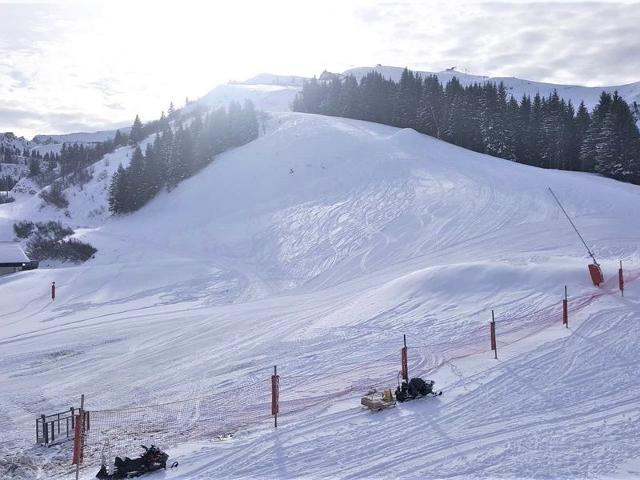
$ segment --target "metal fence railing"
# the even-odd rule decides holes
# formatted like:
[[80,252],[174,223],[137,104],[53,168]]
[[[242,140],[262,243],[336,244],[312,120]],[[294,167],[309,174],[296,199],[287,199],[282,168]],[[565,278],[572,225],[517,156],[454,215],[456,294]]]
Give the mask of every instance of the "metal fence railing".
[[43,414],[36,418],[36,444],[48,445],[73,439],[74,433],[75,419],[78,412],[78,408],[70,407],[70,409],[65,411],[48,415]]

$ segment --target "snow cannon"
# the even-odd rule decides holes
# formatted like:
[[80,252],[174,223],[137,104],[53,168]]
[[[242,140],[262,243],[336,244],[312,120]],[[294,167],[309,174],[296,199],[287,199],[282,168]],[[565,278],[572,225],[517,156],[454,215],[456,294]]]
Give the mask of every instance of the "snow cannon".
[[604,282],[604,277],[600,266],[595,257],[595,256],[587,244],[574,223],[551,188],[549,187],[548,189],[558,205],[573,228],[585,247],[589,255],[592,259],[593,263],[588,265],[588,268],[592,282],[593,282],[594,286],[598,286]]
[[604,283],[604,279],[602,271],[600,267],[597,263],[592,263],[594,264],[589,264],[588,267],[591,278],[592,281],[595,286],[599,286],[600,284]]

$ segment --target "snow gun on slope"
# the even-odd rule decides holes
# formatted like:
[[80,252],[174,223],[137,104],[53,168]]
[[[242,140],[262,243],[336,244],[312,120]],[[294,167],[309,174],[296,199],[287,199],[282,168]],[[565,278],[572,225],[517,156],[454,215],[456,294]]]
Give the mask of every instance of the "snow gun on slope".
[[604,279],[602,271],[600,266],[595,257],[594,253],[590,249],[582,236],[557,197],[550,187],[548,189],[551,194],[562,211],[568,220],[582,242],[593,261],[593,263],[588,265],[589,272],[593,283],[595,286],[599,286],[602,283],[604,283]]

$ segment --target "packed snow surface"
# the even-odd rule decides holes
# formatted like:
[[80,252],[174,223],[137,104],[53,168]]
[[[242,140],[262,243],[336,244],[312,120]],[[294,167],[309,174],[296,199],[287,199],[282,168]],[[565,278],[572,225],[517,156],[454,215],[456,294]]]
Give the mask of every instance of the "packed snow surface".
[[[89,410],[163,403],[230,389],[250,379],[264,381],[266,396],[272,366],[277,364],[284,394],[300,400],[300,409],[282,411],[277,432],[268,421],[249,423],[224,440],[182,439],[163,446],[180,466],[155,478],[547,478],[638,477],[640,422],[639,282],[640,188],[593,175],[538,169],[474,153],[414,132],[353,120],[290,113],[273,115],[265,134],[255,141],[218,157],[213,164],[132,215],[113,218],[104,213],[89,217],[87,204],[98,205],[108,180],[95,180],[85,188],[92,196],[71,205],[66,219],[78,229],[78,236],[98,248],[96,258],[82,265],[45,268],[0,278],[0,406],[1,410],[0,477],[61,478],[69,471],[69,444],[47,449],[33,447],[35,415],[69,409],[84,392]],[[358,401],[368,388],[396,385],[403,334],[407,335],[410,374],[429,376],[445,394],[438,398],[417,400],[377,414],[362,410]],[[607,283],[596,289],[587,276],[587,254],[546,188],[554,188],[603,266]],[[41,212],[36,202],[20,198],[15,205],[0,206],[0,230],[9,241],[12,221]],[[569,329],[562,327],[558,308],[566,284],[573,302]],[[494,309],[498,326],[499,361],[488,350],[488,324]],[[119,149],[95,168],[111,171],[127,159],[128,149]],[[625,296],[620,298],[615,279],[619,258],[629,271]],[[94,463],[83,471],[83,478],[91,479],[98,469]],[[50,301],[50,282],[57,282],[57,300]],[[243,388],[233,391],[241,402]]]

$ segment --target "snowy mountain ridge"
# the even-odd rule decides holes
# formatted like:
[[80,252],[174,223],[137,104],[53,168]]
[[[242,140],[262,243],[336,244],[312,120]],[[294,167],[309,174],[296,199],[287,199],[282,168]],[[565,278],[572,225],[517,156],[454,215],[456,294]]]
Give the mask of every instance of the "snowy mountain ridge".
[[[268,73],[262,73],[240,82],[231,82],[219,85],[187,107],[187,111],[198,105],[208,108],[216,108],[226,105],[232,101],[252,100],[258,109],[266,111],[289,111],[292,101],[304,81],[310,78],[293,75],[276,75]],[[455,77],[464,85],[487,82],[504,83],[509,93],[518,99],[524,94],[548,96],[553,90],[557,90],[560,96],[566,100],[570,100],[577,106],[582,100],[589,109],[596,105],[601,91],[612,92],[616,91],[631,105],[635,102],[640,102],[640,81],[624,85],[595,87],[556,84],[526,80],[513,77],[492,77],[469,74],[453,70],[447,70],[439,72],[415,71],[423,75],[436,75],[443,84]],[[6,146],[11,145],[21,149],[37,149],[43,154],[49,151],[59,151],[63,143],[73,143],[90,144],[107,140],[115,135],[116,129],[93,132],[81,132],[55,135],[39,134],[29,141],[10,132],[0,133],[0,142]],[[346,70],[338,75],[352,75],[359,79],[370,72],[375,71],[387,78],[398,81],[404,67],[386,66],[379,65],[374,67],[357,67]],[[335,75],[325,71],[322,75],[328,79]],[[129,132],[129,126],[119,129],[124,133]]]
[[[445,84],[455,77],[465,86],[475,83],[483,83],[490,82],[498,84],[502,82],[506,87],[509,94],[514,96],[518,101],[524,94],[532,96],[538,93],[542,96],[549,96],[555,89],[564,100],[571,100],[576,108],[582,100],[590,110],[596,105],[602,91],[611,92],[617,91],[631,106],[635,102],[640,103],[640,81],[624,85],[585,87],[587,86],[557,84],[534,81],[512,77],[493,77],[469,74],[453,70],[446,70],[439,72],[413,70],[423,76],[432,75],[437,76],[441,83]],[[342,76],[353,75],[358,80],[367,74],[374,71],[391,80],[399,81],[404,67],[386,66],[379,65],[374,67],[357,67],[346,70],[338,75]],[[283,75],[273,75],[264,73],[241,83],[249,85],[255,84],[257,79],[265,85],[272,85],[291,86],[290,77]],[[318,78],[327,80],[336,75],[326,71]],[[302,77],[293,77],[298,79]]]
[[[514,77],[493,77],[474,75],[453,70],[447,70],[439,72],[415,71],[423,76],[432,75],[437,76],[441,83],[445,84],[455,76],[463,86],[479,83],[491,82],[496,84],[503,83],[509,94],[514,96],[518,101],[524,94],[533,96],[537,93],[544,97],[548,96],[556,89],[560,97],[572,102],[576,108],[582,100],[590,111],[597,103],[600,95],[603,91],[611,93],[617,91],[621,97],[631,105],[635,102],[640,102],[640,81],[623,85],[585,87],[587,86],[557,84],[521,79]],[[387,78],[399,81],[404,68],[391,66],[378,66],[374,67],[362,67],[346,70],[342,75],[352,75],[359,79],[370,72],[375,71]]]

